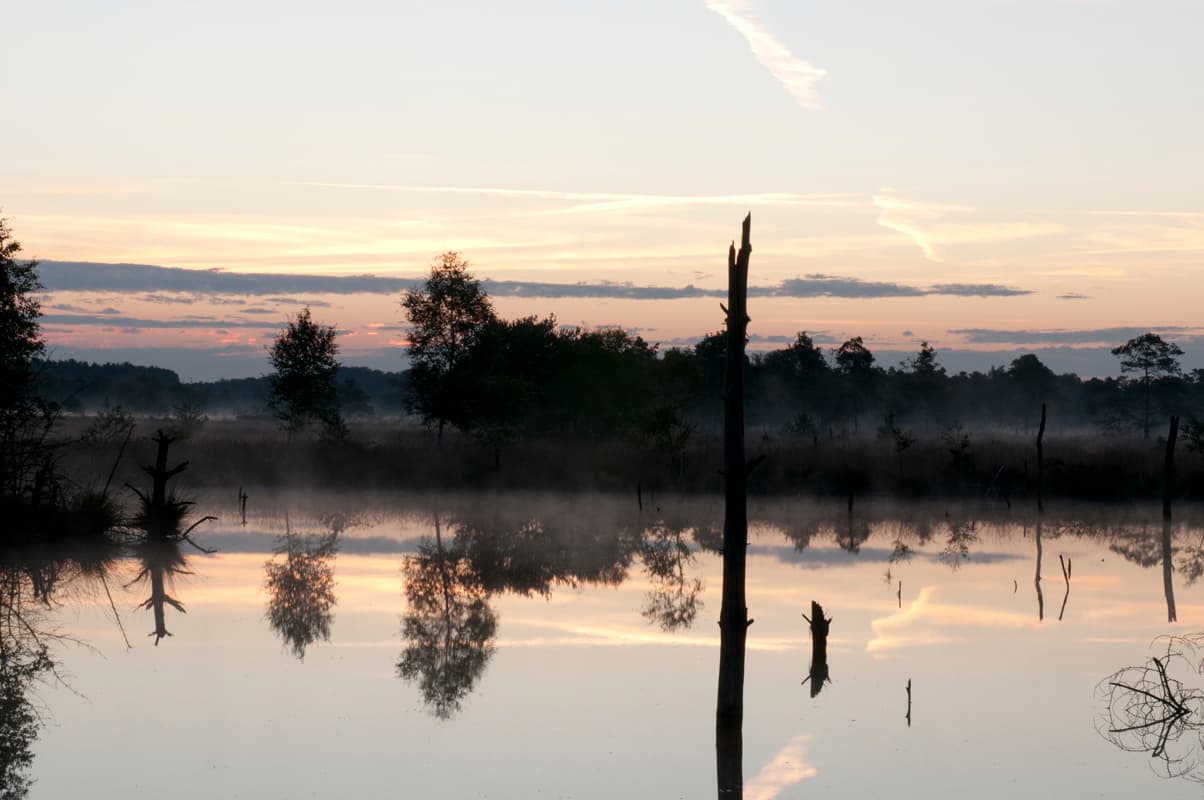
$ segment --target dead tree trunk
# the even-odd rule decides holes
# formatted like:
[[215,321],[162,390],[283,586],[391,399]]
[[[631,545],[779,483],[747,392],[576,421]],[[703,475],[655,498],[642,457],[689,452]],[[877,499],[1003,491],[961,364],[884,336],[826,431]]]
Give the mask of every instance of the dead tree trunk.
[[1164,467],[1163,518],[1170,521],[1172,515],[1172,500],[1175,477],[1175,469],[1174,456],[1178,430],[1179,416],[1171,416],[1165,452]]
[[154,467],[147,465],[142,467],[143,471],[152,477],[152,490],[150,504],[155,509],[163,508],[167,502],[167,484],[168,480],[186,469],[189,462],[185,461],[173,468],[168,469],[167,464],[169,447],[175,441],[174,437],[167,436],[160,428],[153,439],[157,445],[156,461]]
[[1043,438],[1046,427],[1046,404],[1042,402],[1041,411],[1040,424],[1036,439],[1037,463],[1037,504],[1039,513],[1044,512],[1044,476],[1043,453]]
[[740,250],[737,254],[734,242],[729,249],[728,267],[729,291],[727,313],[727,349],[724,392],[724,466],[725,506],[722,597],[720,616],[721,641],[716,722],[716,739],[718,795],[721,799],[743,797],[742,750],[743,690],[747,628],[749,624],[745,591],[747,529],[745,440],[744,431],[744,366],[747,323],[747,279],[749,270],[751,214],[743,220]]

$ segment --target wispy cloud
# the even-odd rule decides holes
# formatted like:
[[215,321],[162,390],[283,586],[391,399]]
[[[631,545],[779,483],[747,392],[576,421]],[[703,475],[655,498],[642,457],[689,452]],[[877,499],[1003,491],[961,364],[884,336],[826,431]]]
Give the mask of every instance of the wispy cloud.
[[920,227],[922,222],[938,219],[951,210],[964,210],[958,207],[927,204],[907,200],[892,193],[888,189],[872,196],[874,205],[880,210],[877,221],[879,225],[903,234],[912,240],[928,260],[938,262],[941,258],[934,244]]
[[260,329],[281,327],[280,325],[261,321],[237,320],[193,317],[159,320],[151,319],[80,314],[52,314],[42,315],[41,321],[49,325],[103,326],[115,328],[138,329],[148,328],[163,329],[201,328],[205,329],[226,328],[251,328]]
[[826,75],[826,71],[794,55],[777,37],[753,16],[753,4],[745,0],[705,0],[706,7],[720,15],[739,33],[744,36],[757,60],[779,81],[802,108],[813,111],[821,109],[816,90],[816,83]]
[[1086,212],[1090,215],[1101,216],[1130,217],[1160,217],[1204,221],[1204,211],[1152,211],[1130,210],[1093,210]]
[[1166,334],[1193,336],[1204,330],[1203,328],[1176,326],[1164,326],[1155,328],[1143,327],[1115,327],[1094,329],[1010,330],[977,328],[951,329],[948,333],[963,336],[970,342],[980,344],[1082,344],[1120,343],[1150,331]]
[[[46,261],[41,263],[41,280],[48,291],[99,292],[138,292],[142,299],[154,298],[154,302],[186,303],[203,296],[233,295],[254,296],[294,292],[322,294],[396,294],[420,286],[421,278],[368,275],[310,275],[267,273],[237,273],[224,271],[171,268],[149,265]],[[769,285],[749,287],[750,297],[902,298],[935,295],[991,297],[1006,297],[1032,294],[1027,290],[996,284],[940,284],[920,286],[815,273]],[[726,297],[726,289],[693,286],[641,285],[622,282],[599,281],[570,283],[488,280],[481,281],[487,293],[497,297],[596,298],[651,300]],[[266,301],[317,306],[323,303],[268,296]],[[161,295],[146,292],[169,292],[177,294]]]
[[705,195],[686,195],[573,191],[500,187],[458,186],[297,181],[285,185],[337,189],[348,189],[420,194],[439,194],[490,197],[518,200],[535,200],[570,204],[556,213],[600,212],[660,207],[695,207],[700,206],[848,208],[861,204],[853,195],[836,193],[806,194],[787,192],[771,192]]
[[[796,335],[772,334],[768,335],[758,334],[748,334],[747,338],[750,345],[786,345],[793,344],[796,340]],[[692,347],[704,337],[696,335],[687,337],[677,337],[668,339],[651,336],[646,338],[662,346],[671,347]],[[821,332],[808,332],[815,345],[833,345],[841,341],[833,335]]]
[[963,206],[926,203],[905,198],[895,190],[885,188],[871,197],[879,212],[877,221],[879,225],[907,236],[921,251],[927,260],[939,263],[944,260],[942,246],[992,243],[1044,236],[1065,231],[1062,225],[1046,222],[944,221],[950,215],[972,213],[974,209]]
[[1083,300],[1090,299],[1089,295],[1076,292],[1069,292],[1063,294],[1057,295],[1058,299],[1071,301],[1076,300]]

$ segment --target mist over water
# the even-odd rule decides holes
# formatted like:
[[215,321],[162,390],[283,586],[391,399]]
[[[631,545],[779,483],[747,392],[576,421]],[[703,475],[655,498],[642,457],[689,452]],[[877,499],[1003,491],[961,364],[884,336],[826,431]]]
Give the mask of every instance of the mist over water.
[[[459,797],[697,797],[714,793],[713,708],[721,563],[715,552],[723,510],[719,500],[647,495],[641,512],[634,496],[495,493],[390,496],[368,493],[271,493],[250,488],[245,527],[233,488],[198,495],[197,511],[219,517],[192,534],[198,545],[114,553],[101,573],[66,555],[3,564],[4,584],[18,588],[37,628],[63,638],[45,641],[59,679],[25,681],[23,696],[43,712],[30,746],[32,797],[137,795],[150,786],[170,786],[177,797],[395,796],[401,780],[410,795]],[[745,720],[745,797],[873,796],[920,788],[931,797],[1042,795],[1064,782],[1081,796],[1195,796],[1192,728],[1173,725],[1163,759],[1114,743],[1096,687],[1108,676],[1165,657],[1154,637],[1200,630],[1204,529],[1199,508],[1183,507],[1166,533],[1155,507],[1056,506],[1040,520],[995,504],[862,504],[849,516],[842,503],[750,501],[749,628]],[[814,600],[831,620],[822,692],[806,684],[814,653],[806,619]],[[1204,679],[1176,660],[1177,698],[1189,701]]]

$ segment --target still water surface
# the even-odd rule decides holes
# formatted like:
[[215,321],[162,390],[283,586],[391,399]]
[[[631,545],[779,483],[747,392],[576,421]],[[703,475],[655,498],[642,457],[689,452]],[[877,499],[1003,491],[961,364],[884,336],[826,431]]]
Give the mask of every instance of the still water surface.
[[[63,681],[33,682],[25,692],[42,720],[32,744],[31,797],[196,797],[698,798],[715,796],[714,730],[720,577],[721,502],[659,497],[639,511],[628,497],[460,496],[390,499],[373,496],[252,497],[244,526],[232,492],[199,497],[198,513],[219,516],[193,535],[212,555],[188,547],[132,550],[102,567],[63,566],[47,589],[48,566],[9,558],[6,594],[40,633]],[[805,502],[752,503],[748,565],[749,631],[744,736],[745,798],[1199,797],[1203,683],[1191,641],[1168,644],[1155,637],[1204,631],[1204,530],[1188,511],[1172,528],[1168,551],[1157,509],[1073,508],[1037,519],[992,506],[865,507],[853,515]],[[811,684],[811,601],[832,619],[827,655],[830,683]]]

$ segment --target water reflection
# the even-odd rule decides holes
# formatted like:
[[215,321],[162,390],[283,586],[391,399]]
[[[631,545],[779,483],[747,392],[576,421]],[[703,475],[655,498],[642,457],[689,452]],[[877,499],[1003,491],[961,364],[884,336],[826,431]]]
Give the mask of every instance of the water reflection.
[[[491,657],[510,637],[549,648],[560,646],[535,624],[502,630],[509,621],[553,611],[555,624],[574,631],[572,658],[655,670],[668,663],[683,665],[704,651],[680,647],[633,647],[586,651],[619,628],[638,628],[641,641],[665,642],[658,629],[678,631],[677,642],[702,647],[713,645],[715,610],[700,603],[703,574],[709,591],[715,591],[716,560],[698,550],[710,530],[703,510],[651,514],[621,513],[614,504],[543,505],[537,500],[505,498],[442,503],[438,518],[389,511],[387,529],[342,532],[347,519],[310,512],[303,525],[281,523],[279,529],[238,529],[239,513],[228,516],[222,551],[248,554],[244,558],[204,559],[191,555],[179,541],[152,542],[146,530],[138,532],[141,541],[115,551],[94,550],[69,563],[51,553],[23,560],[23,603],[38,608],[88,586],[103,606],[105,574],[114,591],[137,574],[140,582],[117,605],[133,606],[135,599],[154,612],[156,642],[178,627],[185,602],[194,624],[246,624],[235,641],[259,635],[269,681],[309,673],[286,669],[279,642],[298,659],[331,635],[335,593],[339,595],[339,626],[372,612],[376,623],[397,632],[399,611],[404,640],[393,649],[346,648],[341,659],[362,659],[399,688],[397,675],[413,683],[414,703],[439,719],[462,715],[455,723],[470,741],[490,715],[463,714],[479,691],[520,697],[538,677],[520,673],[515,660]],[[1125,637],[1143,642],[1165,629],[1161,615],[1166,564],[1183,574],[1199,529],[1161,528],[1153,516],[1144,530],[1136,513],[1108,511],[1079,525],[1047,513],[1037,534],[1041,567],[1033,573],[1033,542],[1020,538],[1020,517],[978,517],[966,507],[920,511],[874,508],[867,501],[857,508],[859,532],[849,537],[847,513],[786,504],[754,517],[749,568],[758,620],[750,631],[749,691],[761,708],[773,708],[775,696],[795,697],[785,718],[750,729],[745,796],[758,796],[820,767],[815,791],[822,795],[842,761],[832,756],[835,737],[846,735],[841,713],[897,727],[904,698],[897,694],[911,675],[919,688],[931,662],[948,663],[951,678],[938,689],[946,705],[982,702],[984,726],[1016,698],[976,699],[972,683],[993,647],[1030,648],[1058,665],[1048,680],[1081,699],[1085,674],[1099,677],[1117,664],[1099,665],[1098,654],[1112,652]],[[1034,634],[1032,596],[1013,596],[1004,587],[1052,567],[1051,604],[1057,602],[1058,548],[1073,554],[1080,571],[1075,610],[1062,630]],[[810,670],[799,615],[812,596],[837,609],[840,653],[812,654]],[[1182,772],[1192,716],[1163,713],[1149,719],[1153,745],[1175,761],[1165,771]],[[11,686],[28,687],[0,667],[0,746],[21,746],[22,704]],[[939,703],[926,710],[907,745],[919,753],[944,717]],[[757,768],[803,729],[816,735],[810,761],[796,747],[757,774]],[[808,703],[798,682],[807,674],[813,694],[823,687],[831,657],[843,682],[821,691],[828,701]],[[862,632],[878,637],[877,617],[889,620],[894,654],[872,646]],[[70,733],[44,731],[44,769]],[[1187,621],[1199,600],[1179,581],[1178,613]],[[887,688],[876,708],[859,697],[868,677]],[[584,720],[595,712],[595,700],[566,700],[566,711]],[[701,707],[709,698],[695,696],[661,717],[685,718],[691,701]],[[437,720],[408,719],[403,725],[418,738]],[[116,680],[93,699],[99,705],[118,696]],[[770,649],[779,651],[777,673],[764,670]],[[209,574],[181,590],[182,572]],[[653,736],[661,736],[650,716],[636,722]],[[334,586],[334,563],[344,552],[357,555],[339,560],[341,586]],[[405,594],[398,598],[397,569],[404,563]],[[617,671],[583,679],[601,687]],[[900,577],[914,602],[901,607]],[[1188,689],[1192,685],[1181,670],[1168,676]],[[1127,725],[1116,721],[1103,730],[1118,736]],[[888,567],[898,573],[885,588],[880,579]],[[1148,662],[1149,680],[1162,682],[1156,666]],[[1107,548],[1136,555],[1122,563]],[[1072,568],[1068,559],[1062,574],[1068,591]],[[1095,748],[1116,759],[1111,747],[1096,741]],[[791,542],[778,535],[777,526],[793,531]],[[600,796],[600,788],[582,789],[581,795]],[[416,548],[413,537],[424,533],[429,539]],[[608,589],[629,579],[625,592]],[[417,751],[415,759],[441,756]],[[1136,686],[1130,674],[1117,681]],[[519,795],[508,787],[493,794]],[[781,796],[809,788],[782,789]],[[680,635],[695,624],[696,635]],[[114,556],[132,557],[114,565]]]
[[802,683],[810,685],[810,695],[813,699],[819,694],[825,684],[831,681],[827,655],[827,641],[830,630],[832,619],[825,616],[823,608],[816,602],[811,601],[811,616],[803,615],[809,625],[812,644],[812,656],[808,676]]
[[977,542],[977,523],[973,520],[955,520],[947,518],[946,522],[949,530],[944,547],[938,557],[952,569],[957,570],[970,556],[970,545]]
[[1155,773],[1167,778],[1180,777],[1204,783],[1204,693],[1201,688],[1204,665],[1200,658],[1204,634],[1162,637],[1165,650],[1158,656],[1151,656],[1144,664],[1122,668],[1098,683],[1096,690],[1100,711],[1096,721],[1096,729],[1103,737],[1122,750],[1150,754],[1150,765]]
[[1035,530],[1035,544],[1036,552],[1034,584],[1038,603],[1038,620],[1043,622],[1044,616],[1044,597],[1042,589],[1042,570],[1043,548],[1042,533],[1043,535],[1043,525],[1042,518],[1039,516],[1036,523]]
[[39,631],[44,624],[40,614],[44,605],[37,597],[32,583],[24,571],[7,564],[0,571],[0,798],[24,798],[32,782],[28,772],[33,762],[32,746],[40,731],[41,721],[28,696],[33,684],[47,678],[54,670],[48,647]]
[[155,464],[141,467],[153,482],[148,493],[126,484],[140,499],[140,507],[133,519],[132,553],[140,568],[136,577],[125,588],[144,582],[149,585],[150,596],[138,606],[153,611],[154,629],[148,636],[153,636],[156,647],[163,638],[172,636],[166,625],[166,608],[170,606],[181,613],[186,613],[182,602],[168,593],[169,587],[174,591],[175,577],[182,575],[192,575],[180,545],[186,542],[199,551],[210,553],[214,552],[197,544],[189,536],[200,525],[217,519],[212,516],[203,516],[184,528],[186,519],[195,503],[178,497],[168,490],[168,482],[187,469],[189,462],[184,461],[168,469],[170,445],[177,440],[160,429],[153,439],[157,446]]
[[264,586],[268,595],[267,618],[271,627],[282,640],[286,648],[299,660],[303,660],[307,648],[318,641],[329,641],[333,616],[332,609],[336,602],[334,573],[332,561],[338,549],[339,535],[346,523],[339,518],[325,534],[314,536],[296,535],[286,521],[286,532],[277,543],[274,558],[264,564]]
[[497,625],[496,614],[489,606],[480,573],[461,545],[445,546],[440,519],[435,516],[435,543],[423,542],[417,555],[406,558],[403,569],[408,610],[403,619],[402,633],[407,643],[396,666],[398,674],[403,678],[417,683],[424,700],[435,716],[446,720],[460,710],[463,699],[469,694],[494,652],[493,640]]
[[1178,617],[1175,600],[1173,580],[1173,560],[1172,525],[1170,520],[1164,519],[1158,536],[1152,534],[1148,525],[1144,525],[1139,528],[1119,526],[1112,531],[1113,541],[1109,548],[1131,562],[1145,568],[1161,565],[1163,582],[1163,593],[1166,605],[1168,622],[1176,622]]
[[687,568],[694,564],[695,557],[685,537],[689,529],[661,522],[647,529],[638,550],[651,583],[642,612],[643,617],[667,632],[686,629],[692,625],[702,604],[698,596],[704,588],[701,578],[687,576]]
[[1167,606],[1168,622],[1177,622],[1177,614],[1174,597],[1171,534],[1171,522],[1168,516],[1163,522],[1162,532],[1160,541],[1164,591]]
[[502,593],[550,597],[554,589],[620,585],[638,558],[651,585],[640,614],[666,632],[687,630],[698,617],[703,581],[690,573],[696,567],[691,535],[697,538],[697,529],[663,514],[646,526],[637,518],[607,518],[566,511],[535,517],[524,509],[500,506],[434,515],[433,532],[403,564],[407,608],[402,621],[402,634],[406,644],[396,666],[399,676],[417,685],[428,708],[437,717],[446,719],[456,714],[484,671],[494,651],[497,618],[489,599]]
[[139,583],[149,584],[150,596],[138,606],[153,611],[154,629],[148,636],[153,636],[155,645],[162,639],[173,635],[166,627],[166,608],[170,606],[181,613],[186,613],[182,602],[168,593],[169,587],[174,591],[175,576],[194,574],[187,568],[187,561],[177,541],[148,539],[135,543],[132,550],[140,569],[134,580],[127,584],[127,588]]
[[65,593],[82,594],[98,582],[106,587],[119,555],[117,546],[106,538],[92,540],[38,545],[0,550],[0,798],[19,798],[25,796],[33,782],[28,773],[33,763],[32,747],[40,732],[42,722],[37,708],[30,698],[36,684],[62,683],[51,650],[52,644],[77,641],[56,630],[49,621],[49,615]]

